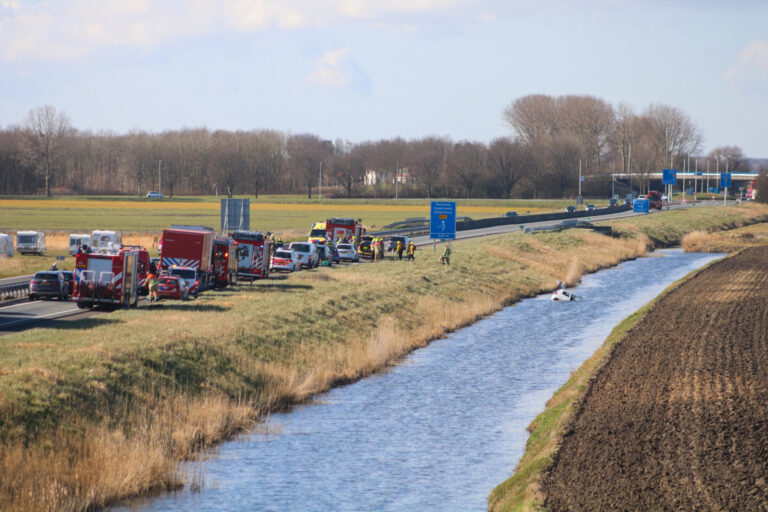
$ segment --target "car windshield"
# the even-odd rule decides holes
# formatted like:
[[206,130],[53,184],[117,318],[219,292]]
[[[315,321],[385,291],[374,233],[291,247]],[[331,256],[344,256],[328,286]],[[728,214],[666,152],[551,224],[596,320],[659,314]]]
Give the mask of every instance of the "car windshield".
[[290,252],[282,251],[277,251],[274,253],[274,257],[281,258],[285,258],[289,259],[291,258],[291,254]]
[[302,244],[298,243],[300,244],[291,244],[290,248],[296,251],[301,252],[309,252],[310,248],[309,244]]
[[325,237],[326,231],[325,229],[312,229],[310,233],[311,238],[312,237]]
[[34,277],[35,279],[58,280],[58,278],[59,274],[54,272],[37,272]]
[[170,277],[162,277],[157,281],[161,284],[177,284],[177,279]]
[[184,279],[196,279],[196,271],[189,269],[171,269],[170,274],[176,276],[178,276]]
[[338,244],[337,247],[337,249],[342,250],[350,250],[353,248],[352,245],[348,244]]
[[36,236],[32,235],[19,235],[18,238],[18,243],[23,244],[32,244],[36,243]]

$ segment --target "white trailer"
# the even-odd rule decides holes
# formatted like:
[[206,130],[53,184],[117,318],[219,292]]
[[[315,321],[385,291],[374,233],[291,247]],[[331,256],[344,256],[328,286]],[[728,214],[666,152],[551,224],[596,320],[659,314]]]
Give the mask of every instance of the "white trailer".
[[114,231],[96,230],[92,232],[91,239],[91,247],[98,249],[102,249],[117,250],[121,248],[122,242],[122,233],[119,231]]
[[87,234],[69,234],[69,246],[68,250],[69,254],[73,256],[77,253],[81,246],[91,244],[91,235]]
[[0,234],[0,256],[13,257],[14,252],[13,236],[6,234]]
[[19,254],[31,254],[44,255],[46,251],[45,234],[44,232],[34,231],[19,231],[17,234],[16,249]]

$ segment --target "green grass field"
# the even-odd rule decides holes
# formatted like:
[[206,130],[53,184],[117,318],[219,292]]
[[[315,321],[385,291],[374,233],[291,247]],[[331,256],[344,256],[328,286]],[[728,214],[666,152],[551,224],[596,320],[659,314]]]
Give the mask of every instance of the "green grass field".
[[[220,225],[220,197],[178,197],[173,199],[153,200],[120,196],[71,196],[50,198],[5,196],[0,199],[0,230],[11,231],[28,229],[41,230],[91,231],[95,229],[110,229],[139,232],[159,232],[173,224],[189,224],[210,226],[217,230]],[[312,223],[332,217],[359,217],[367,228],[378,227],[410,217],[428,217],[430,200],[405,199],[396,201],[391,199],[374,200],[358,199],[309,200],[300,196],[261,196],[257,199],[251,198],[250,219],[251,229],[291,235],[303,234],[309,231]],[[457,200],[457,215],[476,219],[501,216],[507,211],[514,210],[521,214],[561,210],[575,201],[563,200]]]

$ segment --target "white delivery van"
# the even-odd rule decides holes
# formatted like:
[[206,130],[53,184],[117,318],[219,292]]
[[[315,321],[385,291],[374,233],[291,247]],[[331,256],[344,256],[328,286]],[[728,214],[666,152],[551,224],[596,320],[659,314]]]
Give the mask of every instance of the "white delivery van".
[[122,244],[122,233],[119,231],[112,231],[96,230],[92,232],[91,239],[91,247],[98,249],[119,249]]
[[69,246],[68,250],[69,254],[74,256],[78,251],[81,246],[91,244],[91,235],[87,234],[69,234]]
[[32,231],[19,231],[17,233],[16,250],[21,254],[31,254],[44,255],[46,251],[45,234],[44,232]]
[[0,256],[12,257],[14,253],[13,236],[6,234],[0,234]]

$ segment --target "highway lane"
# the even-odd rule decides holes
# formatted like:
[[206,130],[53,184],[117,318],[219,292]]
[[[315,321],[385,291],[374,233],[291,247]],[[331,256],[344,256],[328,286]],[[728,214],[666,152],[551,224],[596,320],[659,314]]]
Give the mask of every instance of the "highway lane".
[[40,326],[44,327],[46,322],[65,319],[69,321],[75,316],[81,317],[88,316],[91,312],[79,309],[72,301],[44,300],[21,300],[11,302],[0,307],[0,335]]

